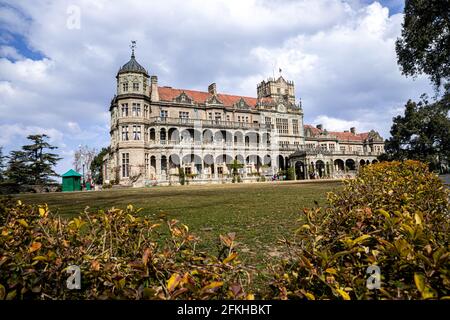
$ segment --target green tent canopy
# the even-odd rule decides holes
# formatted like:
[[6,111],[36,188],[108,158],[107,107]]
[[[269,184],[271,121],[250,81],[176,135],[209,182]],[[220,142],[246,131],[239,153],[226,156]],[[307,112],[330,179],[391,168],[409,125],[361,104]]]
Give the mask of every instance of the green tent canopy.
[[70,169],[70,170],[63,174],[62,177],[62,190],[63,192],[76,191],[80,191],[81,189],[81,179],[82,175],[74,170]]

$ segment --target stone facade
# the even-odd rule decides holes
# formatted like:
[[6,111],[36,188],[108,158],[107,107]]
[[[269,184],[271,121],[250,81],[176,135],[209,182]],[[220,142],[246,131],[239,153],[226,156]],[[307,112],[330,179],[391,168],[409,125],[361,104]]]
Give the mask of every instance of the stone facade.
[[258,181],[263,176],[269,179],[278,173],[291,167],[295,169],[297,179],[305,179],[348,176],[354,174],[360,165],[375,162],[377,156],[384,151],[383,139],[376,132],[356,133],[354,128],[347,132],[328,132],[320,126],[314,127],[303,124],[303,111],[300,102],[296,103],[294,83],[281,77],[261,82],[257,87],[257,98],[219,93],[215,83],[211,84],[205,92],[158,86],[157,76],[149,76],[146,70],[137,63],[133,52],[131,59],[117,73],[117,92],[110,104],[111,123],[110,132],[111,141],[110,152],[104,159],[104,172],[105,182],[136,186],[178,184],[183,173],[189,183],[218,183],[232,181],[233,177],[243,181]]

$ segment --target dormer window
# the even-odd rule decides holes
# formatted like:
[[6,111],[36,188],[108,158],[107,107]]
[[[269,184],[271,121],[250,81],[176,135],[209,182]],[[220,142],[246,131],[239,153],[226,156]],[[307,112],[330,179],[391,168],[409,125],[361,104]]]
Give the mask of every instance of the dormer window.
[[139,91],[139,83],[133,83],[133,91]]
[[128,92],[128,83],[123,83],[123,90],[124,92]]

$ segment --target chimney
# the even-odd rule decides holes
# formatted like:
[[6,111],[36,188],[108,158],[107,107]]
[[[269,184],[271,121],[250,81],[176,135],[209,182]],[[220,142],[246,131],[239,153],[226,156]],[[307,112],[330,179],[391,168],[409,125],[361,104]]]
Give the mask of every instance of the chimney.
[[351,133],[355,135],[356,135],[356,131],[355,127],[351,127],[350,130]]
[[157,80],[157,76],[153,75],[152,77],[151,75],[151,101],[159,101],[159,96]]
[[318,124],[317,126],[316,124],[316,128],[320,130],[323,130],[323,125],[322,124]]
[[212,95],[216,95],[217,93],[216,87],[216,83],[213,83],[209,85],[208,88],[208,92]]

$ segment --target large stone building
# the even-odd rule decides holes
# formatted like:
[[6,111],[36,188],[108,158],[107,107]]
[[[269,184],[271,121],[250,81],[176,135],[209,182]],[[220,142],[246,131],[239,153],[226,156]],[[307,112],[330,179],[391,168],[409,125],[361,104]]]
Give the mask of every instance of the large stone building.
[[296,179],[309,179],[341,177],[354,174],[360,166],[374,162],[379,154],[383,152],[383,140],[377,132],[357,133],[354,128],[344,132],[330,132],[318,125],[314,127],[303,123],[303,110],[300,102],[295,99],[294,82],[285,80],[281,75],[278,79],[270,78],[257,84],[257,98],[219,93],[215,83],[209,85],[206,92],[159,86],[157,76],[152,76],[135,60],[134,48],[130,59],[117,73],[117,93],[112,100],[110,107],[111,120],[110,135],[111,139],[110,152],[104,159],[104,181],[136,186],[163,184],[178,184],[182,175],[191,183],[215,183],[235,180],[251,182],[270,177],[294,167]]

